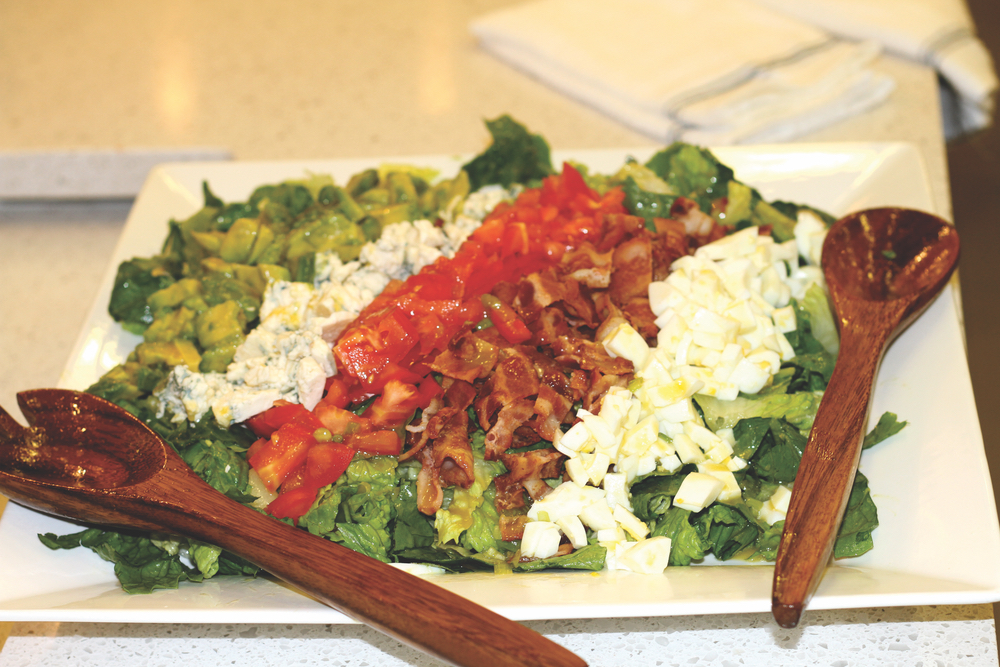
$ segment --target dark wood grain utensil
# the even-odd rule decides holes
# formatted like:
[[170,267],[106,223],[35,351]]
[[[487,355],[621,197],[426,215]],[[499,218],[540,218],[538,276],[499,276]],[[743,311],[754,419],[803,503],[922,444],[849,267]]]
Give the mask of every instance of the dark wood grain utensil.
[[586,663],[573,653],[524,626],[420,578],[263,515],[224,496],[202,481],[161,438],[131,414],[104,400],[82,393],[64,390],[42,389],[18,393],[18,401],[29,427],[24,427],[0,407],[0,492],[16,502],[50,514],[109,527],[163,532],[191,537],[221,547],[248,560],[335,609],[446,662],[470,667],[581,666]]
[[803,609],[815,591],[830,558],[856,473],[869,416],[873,384],[883,355],[890,342],[922,313],[949,280],[959,257],[959,238],[953,226],[933,215],[909,209],[884,208],[861,211],[841,219],[831,227],[824,243],[821,261],[840,331],[840,348],[835,368],[820,405],[796,477],[775,564],[771,610],[778,624],[787,628],[797,626]]

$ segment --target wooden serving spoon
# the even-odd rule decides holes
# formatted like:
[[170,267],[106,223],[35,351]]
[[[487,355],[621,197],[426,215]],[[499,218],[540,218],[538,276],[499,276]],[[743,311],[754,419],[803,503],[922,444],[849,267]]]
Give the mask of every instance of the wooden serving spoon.
[[18,393],[20,407],[30,427],[25,428],[0,407],[0,491],[16,502],[41,511],[91,524],[181,535],[214,544],[244,558],[348,616],[449,663],[469,667],[582,666],[586,663],[573,653],[524,626],[413,575],[266,516],[229,499],[201,480],[166,442],[135,417],[115,405],[90,395],[66,390],[43,389]]
[[895,337],[922,313],[949,280],[959,257],[959,239],[954,227],[937,217],[910,209],[882,208],[857,212],[834,223],[824,242],[821,262],[837,318],[841,339],[837,363],[817,413],[796,477],[776,560],[772,596],[772,614],[780,627],[795,628],[829,561],[856,472],[869,415],[873,383],[886,348]]

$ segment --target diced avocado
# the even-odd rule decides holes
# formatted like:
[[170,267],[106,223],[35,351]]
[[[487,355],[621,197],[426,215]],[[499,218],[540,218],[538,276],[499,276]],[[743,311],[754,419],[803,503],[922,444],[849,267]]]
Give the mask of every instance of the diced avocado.
[[380,207],[387,206],[390,202],[390,197],[389,190],[384,187],[373,187],[360,194],[355,198],[358,203],[364,207]]
[[679,194],[665,181],[661,178],[650,168],[634,160],[630,160],[624,164],[612,178],[612,182],[620,184],[625,182],[627,178],[631,177],[640,189],[654,194],[665,195],[675,195]]
[[146,342],[163,341],[169,341],[181,338],[193,340],[196,338],[195,325],[196,312],[183,306],[174,310],[169,310],[158,316],[143,334]]
[[192,342],[184,339],[179,339],[167,342],[163,341],[145,342],[138,345],[135,351],[139,363],[144,366],[151,366],[161,363],[169,367],[184,365],[191,369],[197,369],[201,361],[201,356]]
[[260,227],[260,220],[249,218],[242,218],[235,221],[226,233],[219,250],[219,257],[225,261],[235,263],[245,263],[250,256]]
[[337,196],[337,209],[353,222],[360,220],[365,214],[364,209],[352,198],[348,192],[341,188],[334,186],[334,190]]
[[213,222],[218,214],[218,209],[214,207],[205,207],[183,221],[171,220],[169,224],[169,232],[162,249],[162,254],[170,257],[176,261],[195,266],[207,252],[196,240],[192,234],[197,233],[204,233],[212,230]]
[[279,281],[287,281],[291,280],[291,276],[289,270],[283,266],[272,264],[258,264],[256,268],[265,284],[268,285],[272,282]]
[[202,357],[199,369],[202,372],[225,372],[232,361],[236,351],[244,339],[241,338],[225,341],[214,347],[206,351]]
[[257,264],[268,249],[274,243],[276,236],[270,225],[265,224],[261,224],[258,229],[257,235],[246,262],[248,264]]
[[238,304],[244,313],[245,323],[251,323],[257,319],[262,299],[262,293],[248,283],[233,277],[227,277],[221,274],[210,274],[203,280],[204,300],[210,308],[231,300]]
[[179,305],[192,296],[201,295],[201,282],[191,278],[185,278],[151,294],[147,299],[147,303],[154,313],[158,312],[164,309],[173,308]]
[[418,208],[409,202],[389,205],[381,208],[369,210],[369,214],[378,220],[383,229],[387,226],[395,223],[414,220],[420,217]]
[[464,170],[459,172],[455,178],[442,181],[425,191],[421,196],[420,205],[425,217],[431,218],[450,204],[456,197],[465,198],[469,193],[469,176]]
[[255,207],[266,199],[280,204],[287,208],[293,217],[299,216],[305,210],[314,204],[312,195],[307,187],[299,183],[291,182],[286,182],[275,185],[266,185],[258,187],[252,194],[249,201]]
[[255,252],[252,253],[252,259],[251,263],[258,264],[265,264],[278,265],[284,262],[286,251],[286,243],[287,233],[281,233],[274,231],[275,235],[272,241],[258,254]]
[[199,344],[206,350],[212,348],[228,339],[242,337],[246,324],[246,318],[243,310],[236,301],[228,300],[214,306],[199,315],[196,321],[196,330]]
[[191,232],[191,236],[196,243],[208,253],[216,256],[219,254],[226,232],[215,231],[195,232]]
[[349,194],[355,198],[364,193],[377,186],[379,182],[379,175],[376,169],[370,168],[353,175],[348,182],[346,189]]
[[191,310],[198,314],[207,310],[209,306],[201,295],[196,295],[184,300],[182,306]]
[[236,279],[247,284],[258,294],[262,294],[266,288],[267,284],[257,267],[244,264],[234,264],[233,267],[234,274]]
[[288,240],[287,263],[291,268],[296,280],[302,280],[295,272],[300,258],[319,252],[328,250],[337,252],[343,261],[351,261],[357,258],[366,239],[361,229],[340,213],[334,213],[312,221],[305,225],[294,230],[290,235]]
[[292,227],[294,219],[287,207],[282,204],[268,200],[264,200],[260,205],[260,217],[262,224],[266,224],[271,226],[273,231],[277,234],[285,233]]
[[381,236],[382,226],[378,219],[369,215],[358,221],[358,225],[366,241],[373,242],[377,240]]
[[212,274],[231,278],[235,277],[232,265],[218,257],[209,257],[201,260],[201,269],[207,274]]
[[418,196],[414,182],[410,175],[404,172],[389,172],[386,177],[386,184],[389,190],[391,203],[408,203],[418,201]]
[[299,282],[312,283],[315,277],[315,263],[316,253],[312,252],[298,257],[294,264],[291,265],[292,275],[292,279]]
[[[133,401],[141,396],[142,392],[139,388],[134,374],[128,370],[127,365],[119,364],[108,371],[93,385],[87,389],[87,392],[113,402],[126,401]],[[132,366],[137,367],[133,362]]]

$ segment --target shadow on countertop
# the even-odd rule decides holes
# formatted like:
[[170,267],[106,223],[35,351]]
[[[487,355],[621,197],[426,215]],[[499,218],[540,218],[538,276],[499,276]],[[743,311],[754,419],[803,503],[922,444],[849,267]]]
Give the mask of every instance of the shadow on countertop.
[[[1000,498],[1000,391],[996,379],[1000,374],[1000,237],[1000,118],[995,118],[993,126],[975,135],[955,140],[948,145],[947,155],[953,203],[954,220],[962,241],[960,272],[970,368],[985,445],[996,497]],[[980,37],[992,54],[996,66],[1000,68],[1000,4],[995,0],[967,0]],[[995,618],[1000,618],[1000,603],[993,606]]]

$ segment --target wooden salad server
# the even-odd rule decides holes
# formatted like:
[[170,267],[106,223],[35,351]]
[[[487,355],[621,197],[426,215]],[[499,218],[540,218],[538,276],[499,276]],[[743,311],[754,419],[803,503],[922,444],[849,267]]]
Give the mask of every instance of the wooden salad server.
[[573,653],[524,626],[420,578],[279,521],[233,501],[203,482],[167,443],[129,412],[94,396],[69,390],[43,389],[18,393],[20,408],[30,426],[25,428],[0,407],[0,492],[19,503],[40,511],[90,524],[187,536],[219,546],[248,560],[300,590],[351,617],[446,662],[469,667],[582,666],[586,663]]
[[884,352],[893,339],[922,313],[949,280],[959,257],[959,236],[952,225],[932,215],[909,209],[879,208],[854,213],[833,224],[823,245],[821,262],[842,338],[836,365],[816,416],[794,484],[776,560],[772,594],[772,614],[780,627],[794,628],[828,564],[853,483],[868,422],[873,384]]

